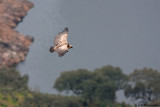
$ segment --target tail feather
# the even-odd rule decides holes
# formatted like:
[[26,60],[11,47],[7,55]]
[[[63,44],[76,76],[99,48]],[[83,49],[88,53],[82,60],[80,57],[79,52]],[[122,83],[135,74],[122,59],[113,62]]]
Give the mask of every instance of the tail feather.
[[54,51],[54,46],[51,46],[49,50],[52,54]]

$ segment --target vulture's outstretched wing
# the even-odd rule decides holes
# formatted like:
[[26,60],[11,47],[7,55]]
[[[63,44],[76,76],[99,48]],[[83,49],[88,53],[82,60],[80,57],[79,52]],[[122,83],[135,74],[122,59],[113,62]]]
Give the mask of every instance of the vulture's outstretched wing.
[[59,34],[55,37],[54,42],[55,45],[61,45],[69,42],[67,40],[69,30],[68,29],[67,27],[65,28],[64,29],[62,32],[58,33]]

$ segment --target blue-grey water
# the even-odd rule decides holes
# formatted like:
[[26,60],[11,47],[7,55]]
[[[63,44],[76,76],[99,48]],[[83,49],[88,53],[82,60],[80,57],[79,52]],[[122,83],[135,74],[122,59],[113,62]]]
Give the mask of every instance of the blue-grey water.
[[[71,70],[81,68],[85,68],[91,70],[109,64],[115,66],[119,66],[127,74],[131,72],[136,68],[150,67],[154,69],[158,69],[160,72],[160,26],[160,1],[156,0],[98,0],[34,0],[30,0],[34,3],[35,7],[29,11],[28,15],[26,16],[24,20],[17,28],[20,32],[26,35],[32,35],[35,39],[34,43],[30,46],[30,50],[28,55],[24,63],[22,63],[17,67],[22,74],[29,74],[29,85],[31,89],[37,88],[41,91],[47,93],[58,93],[52,87],[56,79],[60,74],[63,71]],[[56,52],[52,54],[48,52],[50,46],[53,45],[53,40],[57,33],[61,31],[65,26],[68,26],[70,31],[69,34],[69,43],[73,45],[75,49],[71,49],[63,58],[59,58]]]

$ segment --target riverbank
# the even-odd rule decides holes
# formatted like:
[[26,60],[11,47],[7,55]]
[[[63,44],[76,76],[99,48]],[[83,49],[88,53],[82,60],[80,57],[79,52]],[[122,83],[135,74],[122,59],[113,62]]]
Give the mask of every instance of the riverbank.
[[27,0],[0,0],[0,38],[0,67],[5,66],[10,66],[8,67],[15,66],[26,59],[27,52],[28,54],[30,44],[34,41],[33,37],[27,35],[27,36],[24,35],[20,33],[15,29],[19,23],[23,21],[23,19],[27,14],[28,11],[32,8],[33,8],[33,3]]

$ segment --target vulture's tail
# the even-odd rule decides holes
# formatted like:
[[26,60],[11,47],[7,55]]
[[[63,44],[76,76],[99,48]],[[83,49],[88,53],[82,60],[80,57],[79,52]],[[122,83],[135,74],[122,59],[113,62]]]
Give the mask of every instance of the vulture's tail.
[[51,46],[49,50],[52,54],[54,51],[54,46]]

